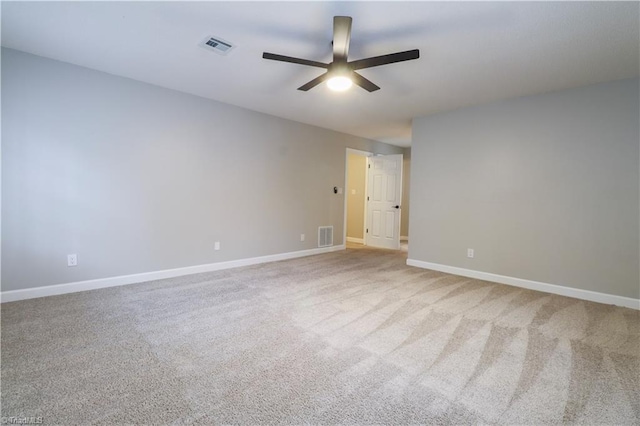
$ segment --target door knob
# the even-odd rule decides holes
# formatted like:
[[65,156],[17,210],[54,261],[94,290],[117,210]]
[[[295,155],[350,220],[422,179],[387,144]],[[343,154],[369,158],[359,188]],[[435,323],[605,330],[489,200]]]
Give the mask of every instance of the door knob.
[[401,206],[397,205],[393,207],[396,209],[399,209],[400,207]]

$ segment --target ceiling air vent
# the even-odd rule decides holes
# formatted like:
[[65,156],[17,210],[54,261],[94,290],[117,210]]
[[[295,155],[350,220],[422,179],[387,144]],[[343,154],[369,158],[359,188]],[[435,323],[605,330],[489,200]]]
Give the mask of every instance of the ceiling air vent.
[[202,41],[199,45],[204,48],[222,55],[226,55],[235,47],[231,43],[221,39],[219,37],[215,37],[209,36]]

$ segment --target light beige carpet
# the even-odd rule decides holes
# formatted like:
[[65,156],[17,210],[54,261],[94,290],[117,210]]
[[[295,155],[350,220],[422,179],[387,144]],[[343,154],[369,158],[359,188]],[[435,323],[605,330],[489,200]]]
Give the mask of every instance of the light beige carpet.
[[556,423],[636,425],[640,422],[640,320],[638,311],[545,294],[406,266],[406,252],[350,249],[342,252],[256,266],[81,293],[4,304],[1,308],[2,332],[2,417],[42,417],[45,424],[218,424],[223,423],[342,424],[541,424]]

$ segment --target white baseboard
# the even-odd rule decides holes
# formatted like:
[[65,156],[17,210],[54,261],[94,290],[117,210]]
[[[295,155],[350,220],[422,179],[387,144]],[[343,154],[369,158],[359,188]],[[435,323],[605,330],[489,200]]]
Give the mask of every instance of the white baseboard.
[[340,245],[257,257],[207,264],[157,271],[83,281],[46,286],[18,290],[4,291],[0,293],[0,303],[71,293],[124,285],[169,278],[199,273],[215,271],[270,262],[285,260],[343,250],[347,247],[344,245]]
[[364,244],[364,239],[351,237],[348,237],[346,238],[347,242],[362,244]]
[[585,290],[511,277],[456,267],[427,262],[411,259],[407,259],[407,265],[483,280],[549,293],[585,300],[606,304],[622,306],[633,309],[640,310],[640,299],[637,299]]
[[400,241],[408,241],[408,236],[400,236]]

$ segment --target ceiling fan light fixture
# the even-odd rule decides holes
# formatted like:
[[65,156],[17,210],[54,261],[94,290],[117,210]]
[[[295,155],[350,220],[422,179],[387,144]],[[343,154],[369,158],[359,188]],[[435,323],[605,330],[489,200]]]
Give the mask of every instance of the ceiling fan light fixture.
[[333,35],[333,60],[329,63],[325,63],[311,60],[264,52],[262,57],[266,59],[322,68],[328,71],[299,87],[299,91],[307,91],[325,82],[331,91],[346,91],[354,84],[371,93],[381,88],[355,71],[369,68],[411,60],[419,58],[419,50],[417,49],[361,59],[354,61],[348,61],[349,46],[351,37],[352,18],[347,16],[334,16]]
[[349,89],[353,84],[352,80],[348,77],[340,75],[341,76],[335,76],[331,78],[327,81],[327,85],[331,91],[345,91]]

